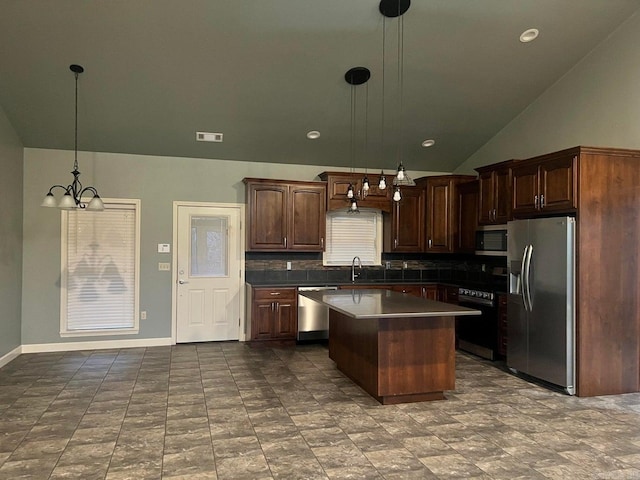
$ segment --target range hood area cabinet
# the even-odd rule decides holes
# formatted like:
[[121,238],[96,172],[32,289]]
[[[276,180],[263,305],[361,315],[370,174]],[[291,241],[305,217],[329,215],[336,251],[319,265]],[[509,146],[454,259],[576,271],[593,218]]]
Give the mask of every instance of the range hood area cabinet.
[[467,253],[474,254],[476,245],[475,242],[476,232],[478,225],[479,185],[479,179],[474,181],[461,183],[456,186],[457,198],[457,214],[458,228],[455,249],[456,253]]
[[[384,215],[384,253],[400,252],[413,253],[428,252],[441,253],[464,252],[473,252],[475,245],[475,232],[477,224],[477,184],[476,177],[463,175],[446,175],[442,176],[423,177],[416,180],[415,187],[401,187],[402,201],[392,203],[392,212]],[[458,188],[468,183],[472,184],[461,192]]]
[[479,191],[478,220],[480,225],[501,224],[505,224],[512,219],[511,214],[511,199],[512,168],[517,162],[517,160],[510,160],[474,169],[479,173]]
[[422,177],[416,180],[416,184],[424,187],[426,194],[426,237],[425,252],[432,253],[455,253],[459,234],[459,211],[457,186],[462,183],[474,181],[477,177],[466,175],[445,175],[441,176]]
[[325,182],[304,182],[249,178],[245,178],[247,213],[247,251],[281,251],[322,252],[325,246],[325,220],[327,191]]
[[[362,181],[365,174],[362,172],[358,173],[340,172],[324,172],[318,175],[322,181],[326,181],[327,187],[327,210],[330,211],[344,209],[348,209],[349,202],[346,196],[349,184],[353,185],[356,194],[360,194],[362,190]],[[392,213],[392,200],[393,186],[392,184],[393,176],[387,177],[387,187],[382,190],[378,187],[380,178],[380,174],[372,174],[366,173],[369,182],[370,188],[366,198],[358,200],[358,206],[364,208],[371,208],[380,210],[388,213]]]

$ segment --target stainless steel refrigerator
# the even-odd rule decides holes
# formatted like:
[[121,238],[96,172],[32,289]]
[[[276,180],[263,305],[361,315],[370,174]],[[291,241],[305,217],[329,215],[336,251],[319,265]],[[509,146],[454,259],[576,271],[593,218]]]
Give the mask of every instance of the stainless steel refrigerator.
[[572,216],[508,221],[507,234],[508,271],[509,275],[507,354],[506,363],[512,371],[528,375],[563,388],[568,394],[575,394],[575,220]]

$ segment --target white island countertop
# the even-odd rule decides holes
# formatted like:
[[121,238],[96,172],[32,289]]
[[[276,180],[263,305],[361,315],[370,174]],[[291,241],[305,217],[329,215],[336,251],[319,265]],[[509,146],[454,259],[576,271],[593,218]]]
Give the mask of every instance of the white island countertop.
[[326,305],[330,308],[356,319],[379,318],[426,317],[461,316],[480,315],[481,311],[452,304],[422,298],[389,290],[373,289],[344,289],[342,290],[316,291],[300,291],[299,294]]

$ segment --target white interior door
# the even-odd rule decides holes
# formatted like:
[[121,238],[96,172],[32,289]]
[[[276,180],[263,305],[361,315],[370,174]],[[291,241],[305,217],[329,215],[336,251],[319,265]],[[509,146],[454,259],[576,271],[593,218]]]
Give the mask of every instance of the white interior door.
[[180,204],[177,208],[177,255],[176,268],[177,274],[176,297],[176,339],[177,343],[231,340],[239,339],[240,328],[241,286],[241,255],[240,208],[230,207],[185,206]]

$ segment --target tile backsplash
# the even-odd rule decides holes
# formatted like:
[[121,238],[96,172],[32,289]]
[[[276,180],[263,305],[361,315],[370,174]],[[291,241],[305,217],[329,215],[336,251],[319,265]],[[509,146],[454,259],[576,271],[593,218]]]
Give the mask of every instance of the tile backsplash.
[[[429,282],[478,284],[495,282],[493,271],[506,268],[506,259],[497,257],[476,257],[472,255],[422,255],[400,256],[396,254],[384,254],[381,266],[363,266],[357,282]],[[321,255],[313,254],[259,254],[247,253],[245,259],[245,278],[248,283],[261,284],[294,283],[324,285],[334,283],[347,283],[351,281],[351,266],[323,267]],[[287,262],[291,262],[291,269],[287,270]]]

